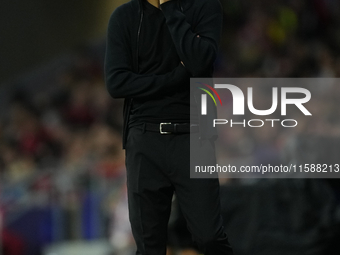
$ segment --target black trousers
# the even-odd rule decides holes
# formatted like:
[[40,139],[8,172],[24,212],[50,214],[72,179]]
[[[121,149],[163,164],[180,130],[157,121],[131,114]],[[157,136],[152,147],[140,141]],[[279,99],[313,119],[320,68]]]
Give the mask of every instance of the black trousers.
[[[209,179],[196,179],[190,178],[190,134],[175,134],[163,135],[155,132],[145,131],[142,126],[130,128],[126,146],[126,160],[129,214],[133,235],[137,245],[137,255],[166,255],[167,229],[173,193],[175,192],[180,207],[187,222],[188,228],[192,235],[194,240],[203,251],[205,255],[229,255],[233,253],[223,228],[220,212],[219,182],[217,178]],[[214,146],[209,140],[202,142],[197,139],[197,152],[203,151],[202,156],[209,157],[215,162]]]

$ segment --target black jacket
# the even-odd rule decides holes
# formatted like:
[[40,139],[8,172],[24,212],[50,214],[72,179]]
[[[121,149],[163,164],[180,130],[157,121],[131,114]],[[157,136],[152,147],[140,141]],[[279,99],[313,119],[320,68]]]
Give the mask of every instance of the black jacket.
[[108,91],[113,98],[125,98],[124,109],[123,147],[125,147],[127,132],[127,126],[131,103],[132,98],[141,98],[150,99],[164,95],[177,90],[176,84],[180,84],[183,79],[188,79],[188,77],[211,77],[213,70],[213,63],[217,55],[219,38],[220,40],[222,21],[222,9],[218,0],[171,0],[161,5],[161,9],[166,19],[167,24],[178,54],[185,66],[179,64],[175,69],[168,73],[161,75],[144,75],[139,74],[138,65],[138,47],[140,30],[143,19],[143,12],[141,0],[131,0],[131,1],[118,7],[111,15],[108,27],[105,63],[105,74],[106,84]]

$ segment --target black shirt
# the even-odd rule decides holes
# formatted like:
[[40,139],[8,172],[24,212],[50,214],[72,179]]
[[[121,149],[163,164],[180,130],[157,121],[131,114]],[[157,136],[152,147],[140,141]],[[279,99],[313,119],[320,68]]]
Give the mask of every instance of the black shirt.
[[[139,40],[138,68],[140,74],[153,74],[160,75],[171,71],[177,67],[181,60],[178,55],[169,31],[164,15],[161,10],[144,0],[143,3],[143,16]],[[190,122],[190,103],[189,84],[183,83],[182,86],[188,89],[182,89],[170,95],[150,100],[134,98],[132,106],[129,124],[130,126],[146,122],[160,123],[161,122]]]
[[[164,74],[142,74],[138,72],[138,61],[137,46],[142,47],[138,38],[141,15],[144,8],[141,0],[131,0],[116,8],[109,19],[105,59],[105,81],[108,92],[114,98],[124,98],[123,148],[125,148],[132,105],[132,101],[136,101],[134,105],[134,114],[139,113],[138,107],[152,98],[153,102],[159,98],[175,97],[190,86],[190,77],[211,77],[213,72],[213,64],[217,55],[223,20],[223,13],[221,4],[219,0],[191,0],[169,1],[162,4],[161,9],[178,55],[185,65],[178,63],[177,67]],[[215,137],[217,132],[211,124],[216,114],[203,115],[198,114],[200,126],[200,134],[202,139]],[[138,121],[143,120],[136,115],[134,119]],[[196,108],[201,107],[198,99]],[[172,115],[174,111],[166,111]],[[153,28],[156,22],[151,22]],[[184,111],[180,110],[175,112],[181,113]],[[161,106],[156,103],[156,108]]]

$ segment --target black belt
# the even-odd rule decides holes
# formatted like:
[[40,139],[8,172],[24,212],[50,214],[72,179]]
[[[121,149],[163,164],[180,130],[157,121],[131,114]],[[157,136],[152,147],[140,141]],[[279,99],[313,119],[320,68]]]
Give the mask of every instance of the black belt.
[[200,127],[196,124],[184,123],[162,123],[158,124],[152,123],[144,123],[144,127],[146,131],[159,132],[157,133],[164,134],[178,134],[185,133],[198,132]]

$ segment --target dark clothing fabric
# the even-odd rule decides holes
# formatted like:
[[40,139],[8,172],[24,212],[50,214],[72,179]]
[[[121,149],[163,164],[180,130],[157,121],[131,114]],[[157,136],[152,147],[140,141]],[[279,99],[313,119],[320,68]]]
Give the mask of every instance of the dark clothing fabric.
[[140,42],[138,46],[139,50],[139,57],[138,61],[140,74],[155,74],[159,75],[164,74],[176,68],[181,61],[178,55],[173,42],[162,11],[145,0],[143,0],[142,3],[144,12],[143,19],[141,23],[140,37]]
[[[151,4],[148,1],[144,0],[143,5],[144,14],[140,32],[140,42],[138,46],[139,52],[138,65],[140,74],[151,74],[162,75],[176,68],[180,60],[173,42],[162,11]],[[135,98],[132,102],[131,111],[128,126],[136,125],[146,122],[160,123],[165,121],[178,123],[183,122],[190,123],[190,92],[187,82],[183,82],[179,86],[188,88],[156,99],[145,99]]]
[[[218,0],[173,0],[162,4],[161,8],[178,55],[185,67],[179,62],[176,68],[159,75],[153,73],[147,74],[141,74],[138,65],[141,26],[143,20],[144,12],[142,7],[141,0],[131,0],[131,1],[117,8],[111,16],[108,27],[106,56],[105,61],[105,75],[107,88],[111,96],[115,98],[125,98],[124,109],[123,147],[125,147],[132,99],[144,99],[146,100],[155,99],[180,92],[188,89],[190,81],[190,77],[211,77],[213,70],[213,63],[217,55],[218,45],[221,33],[222,23],[222,11],[221,6]],[[209,128],[203,125],[200,132],[208,136],[216,135],[215,129]],[[188,84],[185,86],[181,85],[184,83]],[[210,118],[206,120],[213,122]],[[214,118],[210,114],[209,117]]]
[[[129,130],[126,148],[127,181],[128,189],[129,213],[133,233],[137,244],[137,255],[166,255],[167,227],[169,218],[173,193],[175,192],[179,205],[187,222],[188,229],[192,234],[194,240],[206,255],[232,255],[233,253],[223,228],[223,221],[220,213],[219,182],[218,178],[206,179],[196,179],[190,178],[190,134],[174,135],[163,135],[153,132],[144,131],[139,127],[134,127]],[[210,164],[216,164],[214,149],[214,144],[207,140],[201,142],[198,138],[198,132],[191,137],[196,143],[194,152],[196,155],[201,154],[206,161],[209,157]]]
[[[222,22],[221,6],[218,0],[172,0],[161,5],[161,11],[140,0],[132,0],[117,8],[111,16],[109,23],[105,66],[106,84],[110,95],[115,98],[125,98],[124,117],[123,148],[126,148],[126,158],[129,216],[133,233],[137,246],[137,255],[166,255],[167,228],[173,193],[175,193],[189,229],[197,243],[201,246],[205,255],[233,255],[226,235],[223,230],[220,208],[219,185],[218,179],[190,179],[190,134],[163,134],[143,130],[141,123],[150,122],[189,121],[190,109],[190,77],[212,77],[213,63],[216,57]],[[209,118],[199,118],[199,133],[194,133],[195,155],[201,155],[203,159],[210,158],[210,166],[215,164],[214,146],[210,139],[200,139],[203,133],[212,138],[216,131],[207,129],[202,120],[208,122]]]

